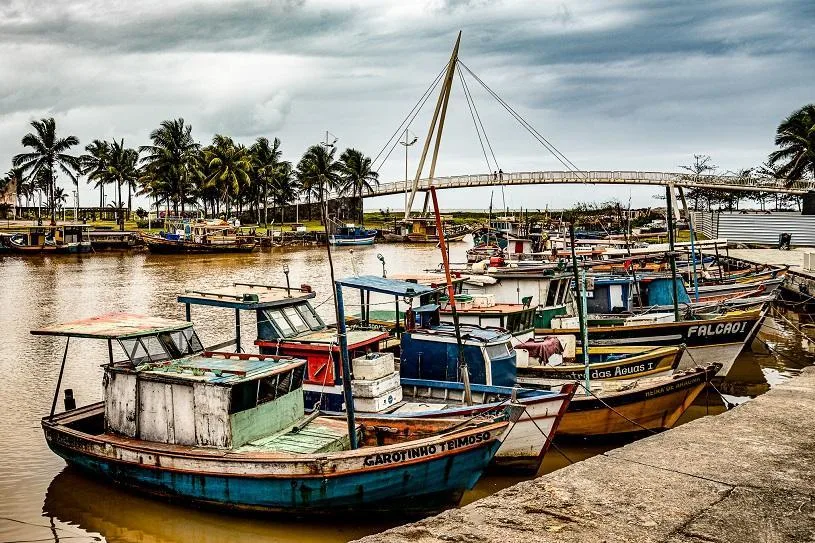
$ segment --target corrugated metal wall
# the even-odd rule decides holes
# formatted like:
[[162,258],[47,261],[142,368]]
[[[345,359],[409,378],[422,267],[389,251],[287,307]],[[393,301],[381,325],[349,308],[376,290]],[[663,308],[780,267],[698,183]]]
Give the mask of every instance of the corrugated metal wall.
[[695,227],[709,238],[724,238],[733,243],[760,244],[773,245],[778,243],[780,233],[789,233],[792,238],[792,245],[803,246],[815,246],[815,216],[804,216],[799,213],[791,213],[755,214],[694,212]]

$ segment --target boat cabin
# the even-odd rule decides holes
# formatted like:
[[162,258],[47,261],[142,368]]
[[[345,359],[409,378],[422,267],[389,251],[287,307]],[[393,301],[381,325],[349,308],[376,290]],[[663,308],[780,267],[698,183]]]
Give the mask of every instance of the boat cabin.
[[633,281],[630,277],[622,276],[588,276],[587,281],[587,310],[589,314],[614,314],[631,312],[633,296]]
[[302,384],[306,361],[284,356],[204,351],[190,322],[128,314],[111,314],[31,331],[37,335],[101,339],[109,341],[109,361],[104,368],[104,407],[94,405],[78,410],[97,409],[98,417],[83,417],[82,432],[113,435],[154,443],[224,449],[243,452],[274,451],[294,453],[345,450],[349,448],[349,438],[342,423],[336,423],[330,432],[320,426],[319,437],[294,435],[286,430],[305,417]]

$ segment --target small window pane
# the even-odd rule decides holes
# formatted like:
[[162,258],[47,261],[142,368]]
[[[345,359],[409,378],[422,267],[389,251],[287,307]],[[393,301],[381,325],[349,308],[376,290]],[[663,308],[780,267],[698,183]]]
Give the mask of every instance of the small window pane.
[[320,322],[316,316],[307,304],[298,304],[296,307],[298,311],[303,318],[312,330],[318,330],[322,328],[322,326]]
[[[181,352],[170,352],[160,340],[157,336],[142,337],[141,340],[147,350],[152,361],[160,361],[180,356]],[[173,344],[170,349],[177,350]]]
[[294,331],[288,323],[280,310],[275,309],[268,312],[271,319],[275,324],[281,331],[283,336],[288,336],[293,335]]
[[309,330],[309,326],[305,322],[301,316],[294,307],[290,306],[283,309],[285,314],[294,328],[299,333]]
[[486,350],[487,354],[491,361],[492,360],[508,357],[509,353],[507,346],[507,344],[498,344],[496,345],[487,345]]

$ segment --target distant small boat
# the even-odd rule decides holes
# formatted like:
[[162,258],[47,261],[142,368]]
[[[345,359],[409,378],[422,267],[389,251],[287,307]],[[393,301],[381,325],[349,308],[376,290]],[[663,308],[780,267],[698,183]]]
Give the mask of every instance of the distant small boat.
[[378,230],[366,229],[360,226],[350,225],[336,227],[334,234],[329,235],[329,244],[339,246],[348,246],[371,245],[373,244],[378,233]]
[[66,254],[92,252],[93,248],[88,237],[89,225],[77,224],[65,224],[52,226],[35,226],[27,227],[26,231],[3,236],[1,242],[9,253],[18,254]]

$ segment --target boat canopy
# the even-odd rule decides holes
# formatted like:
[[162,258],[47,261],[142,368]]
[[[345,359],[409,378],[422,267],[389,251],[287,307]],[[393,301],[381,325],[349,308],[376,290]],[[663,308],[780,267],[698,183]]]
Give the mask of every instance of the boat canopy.
[[126,313],[111,313],[103,315],[54,325],[44,328],[30,331],[34,335],[39,335],[84,338],[101,339],[129,339],[181,331],[192,328],[192,323],[186,321]]
[[264,309],[282,306],[288,306],[314,298],[315,294],[306,284],[299,287],[291,287],[249,283],[234,283],[230,286],[201,290],[187,290],[177,298],[179,303],[211,306],[241,310],[251,310]]
[[428,286],[412,282],[385,278],[377,276],[367,275],[368,276],[350,277],[337,280],[336,284],[344,287],[355,288],[364,291],[368,291],[403,297],[419,297],[437,290]]

